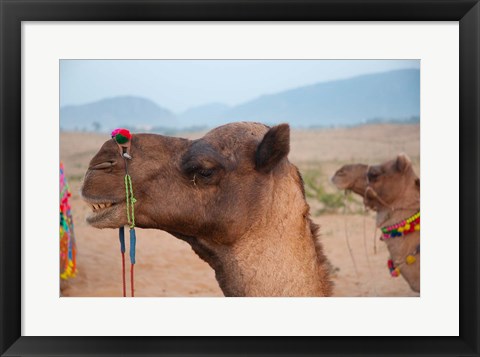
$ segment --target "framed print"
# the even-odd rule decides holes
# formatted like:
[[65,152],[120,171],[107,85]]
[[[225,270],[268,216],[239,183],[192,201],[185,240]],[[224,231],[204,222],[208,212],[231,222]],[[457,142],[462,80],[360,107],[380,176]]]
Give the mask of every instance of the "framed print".
[[[89,1],[29,2],[1,0],[2,17],[1,66],[1,280],[1,354],[7,356],[30,355],[182,354],[263,355],[478,355],[478,201],[479,5],[477,1],[295,1],[93,2]],[[60,197],[60,232],[57,219]]]

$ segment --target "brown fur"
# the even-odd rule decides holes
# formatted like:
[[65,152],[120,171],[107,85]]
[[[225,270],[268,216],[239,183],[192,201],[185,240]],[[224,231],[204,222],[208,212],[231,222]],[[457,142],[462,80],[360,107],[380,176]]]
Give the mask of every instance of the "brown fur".
[[[316,238],[317,229],[309,219],[309,207],[305,200],[302,181],[297,168],[288,161],[289,143],[289,127],[285,124],[271,128],[259,123],[232,123],[215,129],[196,141],[150,134],[133,134],[131,149],[132,160],[127,163],[136,199],[135,214],[137,227],[162,229],[189,243],[194,251],[214,269],[220,286],[226,296],[326,296],[331,294],[331,286],[322,249]],[[88,218],[89,223],[98,228],[117,228],[126,224],[125,189],[123,181],[125,165],[113,140],[108,140],[92,160],[84,181],[82,195],[89,204],[114,203],[111,207],[100,210]]]
[[[385,162],[379,165],[368,166],[363,164],[346,165],[339,169],[332,178],[332,182],[340,189],[351,190],[364,198],[365,205],[377,211],[377,226],[382,227],[394,224],[418,212],[420,208],[420,180],[413,170],[410,159],[405,154],[399,154],[396,159]],[[392,259],[397,263],[404,262],[407,255],[415,251],[420,244],[420,232],[414,232],[404,236],[385,240]],[[415,256],[417,261],[410,265],[400,263],[399,267],[402,275],[414,291],[420,292],[420,253]],[[371,189],[367,190],[368,185]]]

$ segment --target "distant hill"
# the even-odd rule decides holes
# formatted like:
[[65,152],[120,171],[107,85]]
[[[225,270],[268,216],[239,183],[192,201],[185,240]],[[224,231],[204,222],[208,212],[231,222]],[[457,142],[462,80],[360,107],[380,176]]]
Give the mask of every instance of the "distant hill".
[[420,110],[420,71],[415,68],[359,76],[347,79],[318,83],[260,97],[233,107],[220,103],[212,103],[191,108],[177,115],[146,98],[127,96],[110,98],[87,104],[61,107],[60,112],[60,127],[65,130],[96,130],[107,131],[119,126],[124,126],[132,129],[167,133],[181,129],[213,127],[233,121],[257,121],[269,124],[288,122],[294,127],[310,127],[349,126],[369,122],[418,122]]
[[416,69],[408,69],[360,76],[348,79],[319,83],[269,95],[265,95],[243,104],[230,108],[216,124],[222,121],[235,121],[239,120],[258,121],[269,123],[290,122],[295,126],[307,127],[312,126],[339,126],[356,124],[377,118],[400,119],[408,119],[419,116],[420,108],[420,71]]
[[[151,100],[142,97],[126,96],[121,96],[101,100],[96,102],[80,105],[73,105],[65,106],[60,109],[60,127],[64,130],[97,130],[108,131],[119,126],[128,126],[145,129],[158,126],[163,127],[172,127],[176,126],[176,119],[174,114],[168,110],[159,106]],[[96,122],[101,127],[96,127]]]

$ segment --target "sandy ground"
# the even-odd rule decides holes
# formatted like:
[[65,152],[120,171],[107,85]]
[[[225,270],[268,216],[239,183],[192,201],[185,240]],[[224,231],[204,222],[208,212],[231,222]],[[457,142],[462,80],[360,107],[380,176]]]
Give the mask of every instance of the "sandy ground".
[[[378,240],[379,232],[375,230],[374,213],[370,212],[364,213],[360,200],[354,199],[347,202],[346,208],[321,212],[323,205],[314,199],[309,200],[314,221],[321,226],[321,239],[327,256],[333,266],[334,296],[417,296],[402,278],[391,278],[386,267],[388,252],[384,243]],[[121,263],[117,230],[99,230],[88,226],[85,219],[91,209],[80,199],[79,192],[88,163],[108,136],[103,134],[81,133],[60,133],[60,153],[72,194],[71,202],[78,250],[78,276],[61,284],[63,296],[120,296],[122,287],[121,280]],[[406,152],[411,158],[418,175],[420,138],[419,125],[398,125],[388,124],[335,129],[299,130],[292,131],[290,160],[303,171],[314,170],[326,191],[336,193],[335,189],[329,182],[329,178],[342,164],[358,162],[372,164],[393,158],[398,152]],[[162,231],[137,229],[137,263],[135,267],[135,282],[136,296],[223,296],[215,279],[213,270],[195,254],[187,244]],[[184,135],[189,138],[201,137],[203,133]]]

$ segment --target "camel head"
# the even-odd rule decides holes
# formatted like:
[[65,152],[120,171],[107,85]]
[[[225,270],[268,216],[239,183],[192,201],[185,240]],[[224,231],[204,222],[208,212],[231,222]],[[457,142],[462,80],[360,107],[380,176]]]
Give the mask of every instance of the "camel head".
[[[135,205],[135,219],[137,227],[161,229],[183,239],[208,237],[208,240],[221,244],[228,244],[244,234],[261,215],[261,209],[270,198],[267,193],[275,175],[291,166],[286,157],[289,151],[289,125],[283,124],[270,128],[260,123],[232,123],[214,129],[197,141],[152,134],[133,134],[130,151],[132,159],[128,161],[128,170],[132,180],[134,195],[137,201]],[[93,226],[99,228],[117,228],[127,224],[124,181],[125,163],[120,154],[116,143],[112,140],[107,140],[90,162],[82,189],[82,196],[93,210],[87,221]]]
[[190,140],[151,134],[134,134],[131,139],[129,153],[132,159],[123,159],[114,139],[106,141],[90,162],[82,188],[82,196],[93,210],[87,221],[96,228],[117,228],[128,224],[124,178],[126,161],[136,200],[135,209],[135,222],[138,227],[164,230],[189,243],[195,252],[215,270],[217,281],[226,296],[324,296],[330,294],[331,288],[326,261],[320,244],[316,239],[317,226],[310,220],[301,177],[296,167],[287,160],[290,144],[290,127],[286,124],[270,127],[257,123],[229,123],[212,130],[200,139]]
[[393,207],[399,202],[404,202],[406,198],[412,202],[419,199],[420,189],[420,180],[414,171],[410,159],[404,154],[399,154],[396,158],[377,165],[353,164],[344,166],[337,171],[331,179],[337,188],[344,190],[351,190],[364,198],[365,205],[377,211],[386,208]]

